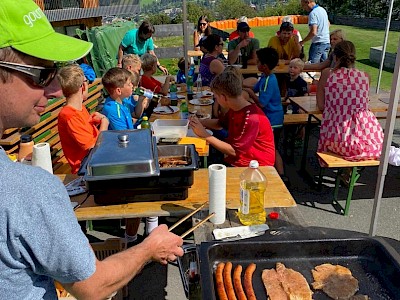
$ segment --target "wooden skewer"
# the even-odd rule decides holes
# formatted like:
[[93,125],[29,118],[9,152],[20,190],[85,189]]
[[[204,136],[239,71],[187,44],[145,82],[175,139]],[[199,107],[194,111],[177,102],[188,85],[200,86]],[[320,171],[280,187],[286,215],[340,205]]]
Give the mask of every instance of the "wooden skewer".
[[212,217],[215,215],[215,212],[214,212],[208,216],[200,222],[193,227],[191,228],[181,235],[181,238],[184,238],[189,234],[202,225]]
[[171,231],[186,220],[190,217],[192,216],[203,208],[207,203],[206,201],[205,203],[204,203],[199,207],[195,210],[190,213],[178,221],[169,228],[169,231]]

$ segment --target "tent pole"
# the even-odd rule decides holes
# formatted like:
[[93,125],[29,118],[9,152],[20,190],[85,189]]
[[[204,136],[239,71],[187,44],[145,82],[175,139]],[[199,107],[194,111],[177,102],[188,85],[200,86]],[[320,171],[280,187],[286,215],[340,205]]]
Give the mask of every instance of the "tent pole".
[[385,34],[383,46],[381,56],[380,66],[379,70],[377,83],[376,92],[378,94],[380,89],[380,85],[383,67],[384,66],[384,62],[386,50],[388,37],[389,36],[390,26],[392,14],[394,0],[390,0],[389,11],[386,24]]
[[[396,119],[399,98],[400,92],[399,72],[400,64],[400,52],[398,52],[396,56],[395,71],[393,75],[392,85],[391,90],[386,122],[384,139],[378,172],[378,177],[375,192],[374,202],[370,227],[369,235],[373,237],[376,233],[377,227],[377,222],[385,179],[387,173],[389,154],[391,144],[393,135],[393,131]],[[400,47],[400,38],[399,40],[398,47]]]
[[[188,56],[188,30],[187,11],[187,5],[186,0],[183,0],[183,30],[184,46],[183,44],[185,62],[185,66],[188,66],[188,61],[189,63]],[[189,68],[185,67],[185,78],[188,78],[188,69]]]

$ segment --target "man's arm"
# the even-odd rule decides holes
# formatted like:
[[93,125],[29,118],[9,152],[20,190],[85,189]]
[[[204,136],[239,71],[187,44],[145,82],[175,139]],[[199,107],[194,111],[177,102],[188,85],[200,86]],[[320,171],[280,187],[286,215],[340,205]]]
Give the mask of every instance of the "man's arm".
[[259,48],[259,40],[257,39],[252,39],[253,46],[253,50],[252,51],[249,55],[247,63],[250,65],[256,65],[257,63],[257,57],[256,52]]
[[121,68],[122,66],[123,50],[124,49],[122,45],[119,45],[118,53],[117,66],[117,67]]
[[312,40],[313,37],[317,35],[317,31],[318,27],[316,24],[314,24],[308,27],[310,28],[308,35],[307,33],[307,36],[299,43],[302,47],[304,44],[304,43],[310,40]]
[[63,283],[63,286],[73,295],[79,299],[104,299],[127,284],[133,277],[137,275],[147,262],[151,260],[166,264],[170,261],[175,261],[177,256],[182,256],[183,252],[182,248],[183,240],[178,236],[169,232],[166,225],[161,225],[153,230],[149,237],[144,240],[143,242],[136,246],[108,257],[102,261],[96,260],[96,271],[92,276],[85,280],[73,283]]

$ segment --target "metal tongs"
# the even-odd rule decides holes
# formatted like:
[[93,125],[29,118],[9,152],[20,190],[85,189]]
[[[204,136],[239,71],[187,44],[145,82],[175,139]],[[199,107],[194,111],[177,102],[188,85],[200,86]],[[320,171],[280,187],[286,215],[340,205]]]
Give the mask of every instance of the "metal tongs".
[[[203,208],[207,203],[208,202],[205,202],[199,207],[195,210],[190,213],[178,221],[169,228],[169,231],[172,231],[174,229],[190,217],[192,216]],[[179,237],[184,238],[189,234],[202,225],[212,217],[215,215],[215,212],[213,212],[197,224],[185,232]]]

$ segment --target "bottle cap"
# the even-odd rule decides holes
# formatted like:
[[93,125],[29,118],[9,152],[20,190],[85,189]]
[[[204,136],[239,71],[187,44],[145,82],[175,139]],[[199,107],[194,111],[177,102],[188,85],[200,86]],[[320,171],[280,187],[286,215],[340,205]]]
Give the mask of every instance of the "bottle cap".
[[252,168],[258,168],[259,166],[259,164],[257,160],[251,160],[249,164],[249,167]]
[[32,136],[27,134],[23,134],[25,135],[21,135],[20,140],[21,143],[27,143],[32,141]]
[[147,116],[143,116],[142,119],[142,120],[147,121],[148,119],[148,117]]
[[279,213],[277,212],[272,212],[267,216],[271,219],[278,219],[279,217]]

